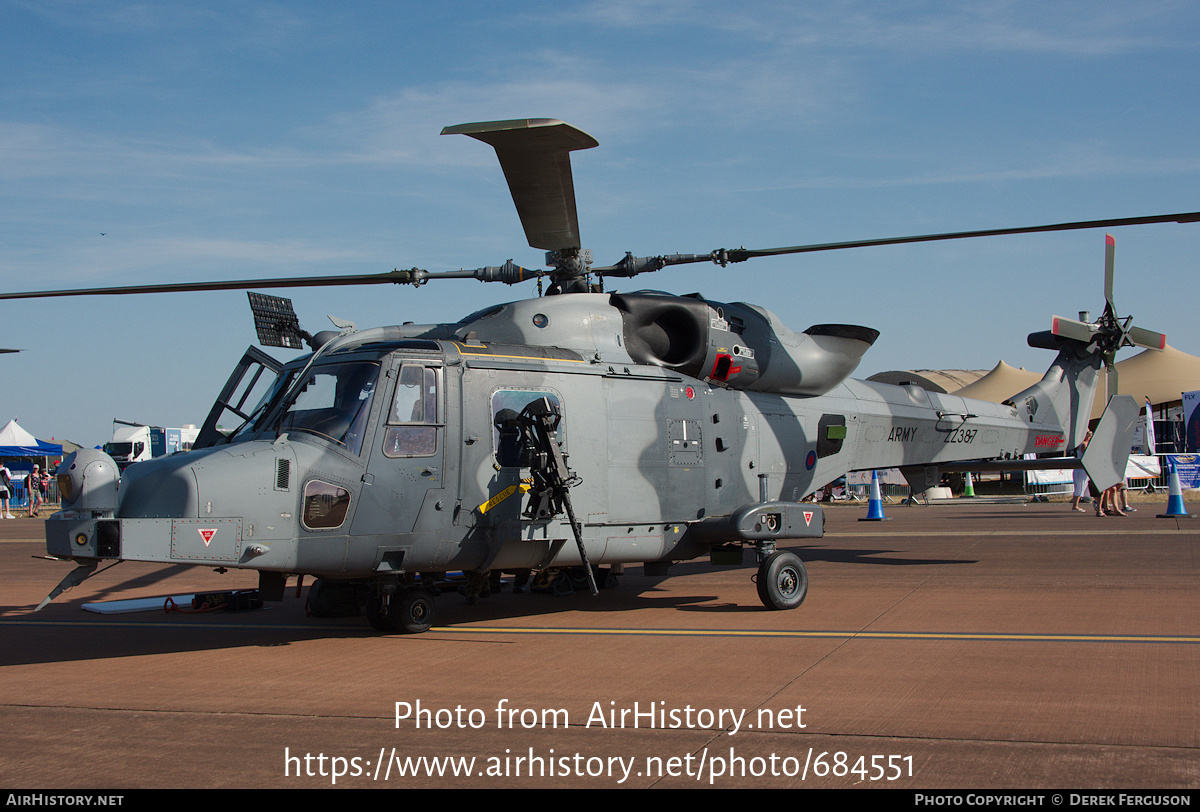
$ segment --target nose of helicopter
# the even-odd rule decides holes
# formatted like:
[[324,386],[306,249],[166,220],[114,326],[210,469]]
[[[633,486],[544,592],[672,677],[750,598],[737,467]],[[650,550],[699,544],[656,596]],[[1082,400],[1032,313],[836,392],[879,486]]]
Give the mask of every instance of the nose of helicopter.
[[193,454],[164,457],[135,464],[126,470],[120,481],[120,499],[116,514],[118,518],[167,518],[196,517],[198,502],[197,483],[193,467],[201,451]]
[[65,462],[59,477],[64,488],[64,509],[47,521],[47,551],[52,555],[82,559],[99,557],[135,560],[231,563],[241,561],[251,536],[257,542],[292,538],[294,522],[280,520],[296,514],[297,493],[287,473],[295,469],[295,452],[286,444],[253,442],[240,443],[236,448],[212,448],[138,462],[119,475],[114,461],[100,451],[89,451]]

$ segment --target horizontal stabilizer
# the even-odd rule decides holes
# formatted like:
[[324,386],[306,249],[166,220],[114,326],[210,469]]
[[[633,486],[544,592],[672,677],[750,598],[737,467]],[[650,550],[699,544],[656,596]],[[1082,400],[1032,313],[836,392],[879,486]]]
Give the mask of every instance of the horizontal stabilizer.
[[1098,489],[1102,490],[1123,481],[1136,427],[1140,417],[1139,406],[1132,396],[1124,395],[1111,398],[1081,460],[1089,477]]

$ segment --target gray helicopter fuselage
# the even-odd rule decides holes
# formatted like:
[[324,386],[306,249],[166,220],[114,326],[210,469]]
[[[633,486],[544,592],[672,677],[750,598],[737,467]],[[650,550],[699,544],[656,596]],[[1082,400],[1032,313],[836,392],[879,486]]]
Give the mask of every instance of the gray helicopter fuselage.
[[[1069,431],[1053,423],[1032,424],[1022,409],[899,386],[843,379],[862,353],[863,327],[792,334],[763,309],[654,294],[634,294],[617,303],[605,294],[572,294],[501,305],[453,325],[409,325],[345,334],[313,357],[296,359],[281,370],[278,401],[225,444],[130,466],[121,479],[113,506],[61,512],[47,522],[48,550],[53,556],[140,559],[359,579],[388,574],[567,566],[582,562],[566,516],[527,517],[529,461],[510,431],[513,416],[543,397],[562,416],[557,438],[577,483],[570,494],[591,564],[693,559],[718,543],[748,539],[721,521],[747,506],[798,500],[848,471],[1009,456],[1062,449]],[[822,519],[817,509],[786,536],[820,536]]]
[[[467,601],[481,597],[500,571],[641,562],[660,575],[669,563],[712,551],[714,563],[736,563],[747,544],[758,552],[757,590],[767,609],[796,609],[807,594],[807,573],[795,552],[776,549],[775,540],[821,536],[825,520],[821,508],[798,500],[849,471],[898,466],[917,491],[937,481],[939,465],[1072,450],[1082,443],[1101,365],[1108,365],[1108,391],[1117,391],[1112,355],[1124,345],[1164,348],[1166,338],[1116,317],[1112,295],[1114,241],[1107,239],[1105,313],[1096,323],[1055,318],[1050,332],[1031,336],[1031,344],[1058,352],[1043,379],[1002,405],[848,378],[879,332],[855,325],[819,324],[797,334],[762,307],[650,292],[599,294],[591,279],[625,279],[671,266],[889,244],[1157,222],[1195,222],[1195,213],[782,247],[624,258],[611,266],[595,266],[581,244],[569,153],[598,146],[596,139],[555,118],[468,123],[445,128],[494,147],[530,246],[547,251],[547,272],[513,264],[432,273],[419,268],[344,277],[230,281],[0,294],[1,299],[332,284],[422,284],[434,279],[467,278],[512,284],[548,275],[551,295],[492,307],[450,324],[391,326],[360,331],[335,320],[342,333],[306,333],[286,300],[252,293],[250,304],[263,345],[314,349],[286,365],[251,346],[220,393],[191,453],[138,463],[122,474],[106,453],[80,449],[67,457],[56,472],[63,508],[46,521],[47,552],[78,563],[41,605],[94,574],[100,560],[134,560],[259,569],[262,598],[281,601],[287,574],[323,575],[313,611],[338,611],[345,597],[380,631],[424,632],[434,623],[433,594],[446,571],[464,569]],[[1120,395],[1111,398],[1080,463],[1099,488],[1122,479],[1138,405]],[[247,405],[270,373],[276,377],[256,406]],[[592,568],[584,568],[590,591],[598,592]]]

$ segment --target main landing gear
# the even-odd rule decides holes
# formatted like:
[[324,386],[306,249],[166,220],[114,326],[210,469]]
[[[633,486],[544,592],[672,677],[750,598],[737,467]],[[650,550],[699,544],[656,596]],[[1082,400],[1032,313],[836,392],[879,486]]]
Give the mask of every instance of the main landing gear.
[[766,608],[774,610],[793,609],[799,606],[805,599],[808,586],[807,572],[800,558],[790,551],[775,550],[772,543],[769,548],[764,544],[759,547],[759,566],[756,578],[757,589],[760,600]]
[[372,592],[366,603],[366,613],[368,621],[378,631],[386,633],[401,632],[411,634],[423,633],[432,627],[435,616],[434,596],[426,589],[416,586],[388,585]]

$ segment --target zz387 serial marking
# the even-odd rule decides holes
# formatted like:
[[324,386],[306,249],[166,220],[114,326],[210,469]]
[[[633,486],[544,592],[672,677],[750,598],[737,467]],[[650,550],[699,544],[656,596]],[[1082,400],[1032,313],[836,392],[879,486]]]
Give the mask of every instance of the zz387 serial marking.
[[944,443],[948,444],[953,443],[972,443],[979,430],[975,429],[958,429],[949,431],[944,439]]

